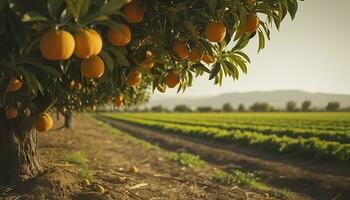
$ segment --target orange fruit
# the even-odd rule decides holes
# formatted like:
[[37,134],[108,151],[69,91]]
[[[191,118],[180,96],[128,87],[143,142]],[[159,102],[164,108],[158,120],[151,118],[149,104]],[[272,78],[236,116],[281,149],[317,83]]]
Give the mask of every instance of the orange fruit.
[[49,60],[65,60],[69,58],[70,58],[74,51],[75,45],[74,37],[68,32],[63,30],[59,30],[55,31],[51,31],[44,33],[40,40],[40,50],[44,58],[48,59]]
[[121,95],[117,95],[115,98],[115,106],[119,108],[120,107],[123,105],[123,96]]
[[110,27],[108,30],[107,34],[107,38],[110,43],[115,46],[124,46],[128,44],[131,40],[131,32],[130,28],[126,25],[124,24],[120,24],[119,28]]
[[79,32],[74,35],[75,43],[75,48],[74,53],[77,57],[82,58],[89,58],[90,56],[97,55],[99,54],[102,48],[102,41],[101,37],[98,32],[92,29],[86,29]]
[[260,23],[259,19],[255,13],[253,14],[248,14],[246,20],[246,24],[244,28],[244,32],[247,33],[251,33],[255,32],[258,28]]
[[195,62],[201,59],[203,56],[204,51],[202,47],[197,45],[198,46],[194,46],[191,51],[188,58],[191,62]]
[[130,71],[128,75],[126,80],[126,84],[129,86],[137,86],[141,83],[142,77],[142,73],[137,70],[133,70],[131,71]]
[[99,78],[103,75],[105,67],[104,64],[103,60],[98,56],[92,56],[90,57],[82,60],[81,64],[81,68],[82,76],[88,78]]
[[146,53],[145,57],[140,63],[144,68],[149,69],[149,70],[153,68],[154,65],[153,56],[152,52],[148,51],[146,51]]
[[203,58],[202,56],[202,61],[209,65],[210,64],[214,62],[214,59],[210,57],[207,53],[204,53]]
[[14,92],[19,90],[22,86],[22,82],[21,82],[13,76],[12,75],[9,83],[7,87],[7,91]]
[[40,132],[44,132],[47,131],[53,127],[53,121],[50,115],[46,113],[44,113],[39,116],[39,117],[36,121],[34,125],[35,129]]
[[140,1],[134,0],[124,5],[123,10],[122,10],[124,15],[126,19],[129,23],[138,23],[143,21],[145,11],[144,10],[144,6]]
[[172,71],[168,73],[164,80],[166,85],[170,88],[173,88],[179,83],[180,79],[179,75],[174,71]]
[[219,42],[223,41],[226,35],[226,27],[224,23],[222,22],[215,22],[213,21],[208,23],[205,29],[205,37],[211,42]]
[[13,106],[9,107],[6,111],[6,118],[9,119],[15,119],[17,117],[18,113],[17,109],[14,107]]
[[185,59],[189,57],[189,48],[187,44],[188,43],[182,42],[184,41],[175,40],[172,45],[172,48],[173,52],[177,58],[181,59]]

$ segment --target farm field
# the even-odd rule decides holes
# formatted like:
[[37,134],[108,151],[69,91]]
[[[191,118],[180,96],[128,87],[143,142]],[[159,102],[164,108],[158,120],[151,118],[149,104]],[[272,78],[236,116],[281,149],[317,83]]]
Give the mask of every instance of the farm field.
[[259,114],[253,113],[233,114],[211,113],[207,114],[197,113],[186,113],[182,114],[178,113],[167,114],[151,113],[104,113],[101,115],[141,125],[190,136],[207,140],[213,140],[228,143],[232,143],[254,148],[258,148],[265,152],[277,154],[288,154],[309,159],[320,160],[330,160],[348,164],[350,160],[350,113],[275,113]]

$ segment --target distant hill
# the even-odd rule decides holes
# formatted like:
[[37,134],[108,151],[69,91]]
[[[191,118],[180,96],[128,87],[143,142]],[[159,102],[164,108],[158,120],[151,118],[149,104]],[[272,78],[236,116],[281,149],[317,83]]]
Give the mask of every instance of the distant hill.
[[304,100],[310,100],[312,103],[312,107],[323,108],[331,101],[336,101],[341,103],[341,107],[346,107],[350,106],[350,95],[337,94],[319,93],[312,93],[303,91],[295,90],[278,90],[276,91],[248,92],[240,93],[236,92],[232,93],[228,93],[215,96],[199,97],[192,97],[184,96],[180,95],[172,97],[167,97],[153,96],[149,102],[148,106],[162,105],[163,106],[171,109],[177,105],[181,104],[185,104],[193,108],[200,106],[211,106],[217,108],[221,107],[224,103],[229,102],[235,107],[242,103],[247,107],[251,105],[256,102],[267,102],[276,108],[285,108],[286,103],[291,100],[297,101],[299,107]]

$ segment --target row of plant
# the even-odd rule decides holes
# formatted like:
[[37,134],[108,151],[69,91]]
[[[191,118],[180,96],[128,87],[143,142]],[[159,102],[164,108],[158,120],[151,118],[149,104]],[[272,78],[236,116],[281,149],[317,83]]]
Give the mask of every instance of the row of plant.
[[297,137],[307,138],[316,137],[322,140],[331,141],[336,141],[342,143],[350,143],[350,130],[345,131],[331,130],[325,131],[327,130],[309,129],[302,128],[284,127],[275,127],[263,125],[240,124],[236,123],[221,122],[215,121],[203,120],[192,118],[180,118],[169,116],[160,118],[159,116],[146,115],[148,116],[131,114],[130,117],[141,119],[172,123],[198,126],[211,127],[228,130],[252,131],[261,133],[267,135],[287,136],[293,138],[299,138]]
[[[350,127],[350,116],[342,113],[332,114],[336,116],[334,116],[329,119],[322,113],[316,113],[308,118],[298,115],[296,116],[302,118],[291,117],[295,113],[282,114],[276,113],[271,116],[267,116],[259,114],[252,115],[250,114],[236,114],[217,114],[207,113],[203,114],[193,113],[188,114],[174,113],[169,114],[159,113],[147,113],[141,115],[145,117],[160,118],[164,118],[164,114],[167,117],[183,119],[190,119],[188,120],[196,119],[205,121],[218,122],[233,123],[255,125],[262,125],[276,127],[288,127],[310,129],[324,130],[328,130],[349,131]],[[325,117],[320,119],[319,115]]]
[[238,131],[230,131],[211,127],[207,127],[190,125],[185,125],[140,119],[121,114],[110,114],[103,114],[103,116],[125,121],[131,123],[155,128],[172,133],[177,133],[209,140],[213,140],[226,143],[233,143],[258,148],[265,151],[282,154],[291,154],[308,158],[333,160],[337,160],[342,162],[349,163],[350,157],[350,144],[341,144],[337,142],[323,141],[315,137],[309,138],[291,138],[286,136],[280,137],[276,135],[266,135],[256,132],[244,131],[246,132]]

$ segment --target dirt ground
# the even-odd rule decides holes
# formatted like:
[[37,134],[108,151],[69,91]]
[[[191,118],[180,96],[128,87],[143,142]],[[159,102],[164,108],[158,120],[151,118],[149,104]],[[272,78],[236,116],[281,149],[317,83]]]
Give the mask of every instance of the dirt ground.
[[[233,184],[225,186],[212,181],[212,172],[216,166],[209,163],[198,169],[184,167],[169,159],[169,152],[182,149],[171,149],[163,148],[161,144],[157,148],[119,131],[112,131],[99,124],[89,116],[81,115],[74,118],[72,129],[54,130],[41,134],[39,138],[39,152],[41,161],[45,164],[46,170],[42,175],[21,185],[16,185],[12,187],[0,188],[1,193],[0,199],[21,199],[30,200],[57,199],[61,200],[68,199],[134,199],[231,199],[288,199],[286,195],[273,191],[264,191],[240,185]],[[67,162],[67,156],[77,152],[85,155],[88,161],[84,166]],[[91,175],[91,181],[88,185],[81,175]],[[56,128],[60,126],[63,122],[57,122]]]
[[322,199],[326,200],[331,199],[338,200],[342,199],[346,200],[350,199],[350,166],[337,163],[327,162],[319,162],[304,160],[290,156],[276,156],[260,152],[258,149],[250,149],[239,146],[215,143],[187,137],[174,133],[168,134],[159,130],[144,127],[103,117],[98,117],[102,120],[122,130],[142,139],[158,145],[164,149],[171,150],[183,149],[199,156],[216,167],[226,171],[237,168],[256,174],[260,177],[262,182],[276,189],[289,192],[297,199]]

